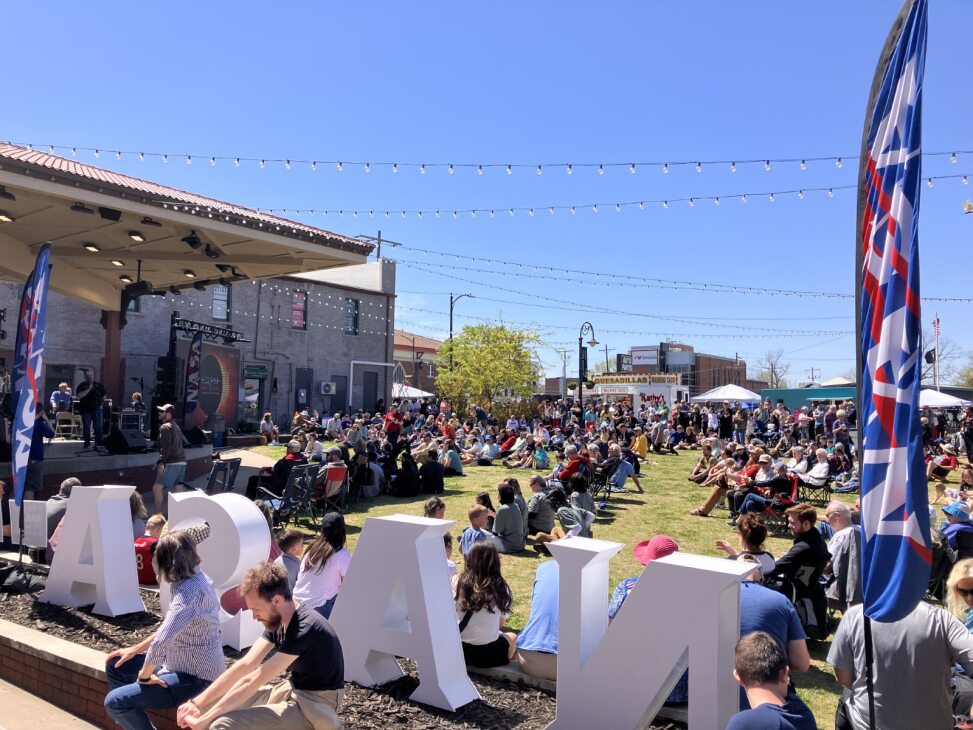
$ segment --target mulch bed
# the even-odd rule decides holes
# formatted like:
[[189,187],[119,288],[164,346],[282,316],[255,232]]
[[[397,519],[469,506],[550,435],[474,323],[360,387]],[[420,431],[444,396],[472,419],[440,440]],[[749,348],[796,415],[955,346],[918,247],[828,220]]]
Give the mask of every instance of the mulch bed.
[[[401,664],[407,676],[373,689],[348,684],[340,715],[348,728],[385,729],[391,724],[404,728],[462,728],[538,730],[547,726],[555,717],[555,701],[552,694],[518,684],[474,676],[473,681],[483,699],[468,704],[453,713],[410,702],[408,698],[418,685],[416,664],[403,658]],[[110,618],[92,614],[91,607],[67,609],[36,601],[37,593],[16,594],[0,593],[0,617],[7,620],[86,646],[106,652],[136,643],[158,626],[161,616],[157,593],[142,591],[147,612]],[[680,730],[684,726],[677,724],[650,725],[650,730]],[[225,647],[224,651],[229,662],[243,654]]]

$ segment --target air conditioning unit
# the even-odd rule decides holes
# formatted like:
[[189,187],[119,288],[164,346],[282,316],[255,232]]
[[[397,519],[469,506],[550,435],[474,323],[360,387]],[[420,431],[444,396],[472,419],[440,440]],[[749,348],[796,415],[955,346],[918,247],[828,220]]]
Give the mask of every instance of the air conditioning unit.
[[321,382],[320,386],[320,391],[321,395],[331,396],[335,395],[336,391],[336,384],[333,382]]

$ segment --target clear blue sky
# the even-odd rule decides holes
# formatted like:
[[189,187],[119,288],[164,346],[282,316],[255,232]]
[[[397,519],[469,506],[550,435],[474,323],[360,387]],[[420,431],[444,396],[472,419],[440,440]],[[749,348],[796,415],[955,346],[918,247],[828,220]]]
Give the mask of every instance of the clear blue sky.
[[[852,190],[776,196],[775,203],[756,193],[854,184],[867,94],[881,45],[900,6],[898,1],[789,3],[738,1],[666,3],[497,2],[493,3],[200,3],[64,5],[43,15],[23,5],[6,8],[4,55],[8,71],[0,138],[16,141],[171,153],[170,162],[78,153],[83,160],[223,199],[262,208],[371,210],[442,209],[444,216],[314,216],[313,223],[346,234],[373,234],[434,251],[530,264],[524,270],[395,249],[396,259],[495,270],[497,274],[399,267],[399,327],[431,336],[446,334],[449,291],[481,295],[457,304],[457,327],[473,318],[540,323],[544,342],[576,348],[577,327],[587,318],[612,352],[673,337],[705,351],[755,360],[769,349],[783,349],[793,364],[792,380],[814,365],[824,378],[846,373],[854,364],[853,337],[832,335],[776,336],[789,330],[852,331],[854,308],[849,300],[702,293],[621,286],[623,279],[586,277],[584,285],[509,275],[533,272],[532,266],[760,287],[852,293],[856,196]],[[973,2],[937,0],[931,4],[924,108],[925,151],[973,150],[967,50]],[[973,222],[959,207],[973,193],[956,179],[923,189],[920,219],[923,296],[968,296],[967,249]],[[417,173],[416,169],[307,167],[208,165],[206,155],[411,162],[535,163],[761,159],[846,155],[841,170],[832,162],[775,164],[769,173],[761,165],[717,166],[606,171],[545,167],[541,176],[529,169]],[[936,311],[966,357],[973,348],[969,304],[924,304],[926,327]],[[611,205],[549,215],[545,206],[718,196],[722,202],[653,204],[616,213]],[[973,154],[924,160],[924,175],[973,173]],[[636,314],[660,315],[764,330],[746,330],[649,319]],[[462,215],[454,221],[452,209],[498,209],[497,217]],[[549,348],[542,353],[549,371],[560,371],[558,357]],[[535,206],[537,215],[499,213],[511,206]],[[559,310],[524,295],[555,298]],[[198,155],[189,167],[176,153]],[[703,334],[745,335],[723,339]]]

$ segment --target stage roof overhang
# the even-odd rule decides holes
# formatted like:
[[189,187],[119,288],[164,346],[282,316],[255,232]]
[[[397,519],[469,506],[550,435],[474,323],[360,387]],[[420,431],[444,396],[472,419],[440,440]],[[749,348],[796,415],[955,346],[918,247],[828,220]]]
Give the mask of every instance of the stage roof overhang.
[[136,282],[141,260],[141,281],[149,282],[153,292],[163,293],[171,287],[184,290],[198,284],[230,283],[365,263],[373,246],[332,232],[37,151],[0,143],[0,277],[22,282],[32,270],[38,249],[45,243],[51,244],[53,269],[50,288],[108,311],[118,311],[123,291],[147,293],[148,285],[136,288],[119,277],[125,276]]

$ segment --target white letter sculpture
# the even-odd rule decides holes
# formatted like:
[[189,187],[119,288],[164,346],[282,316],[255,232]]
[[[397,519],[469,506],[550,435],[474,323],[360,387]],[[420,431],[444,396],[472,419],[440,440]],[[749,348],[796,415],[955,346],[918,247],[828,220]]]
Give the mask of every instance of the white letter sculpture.
[[[171,530],[189,527],[205,522],[210,525],[210,536],[199,545],[198,551],[202,560],[201,568],[214,584],[218,596],[237,586],[248,569],[267,559],[270,552],[270,531],[262,512],[249,500],[240,494],[224,493],[210,497],[201,492],[188,492],[169,494],[169,525]],[[263,626],[253,618],[251,611],[245,609],[232,616],[221,609],[221,630],[224,643],[237,650],[248,648],[263,634]],[[164,610],[168,607],[169,592],[168,587],[161,583],[162,589],[160,596]]]
[[76,607],[94,604],[93,613],[114,616],[146,610],[139,591],[129,498],[135,487],[129,486],[102,486],[75,489],[68,503],[60,538],[41,601],[67,607]]
[[651,721],[686,668],[690,667],[689,727],[694,728],[723,728],[739,707],[739,691],[732,677],[735,644],[739,636],[739,581],[754,569],[751,564],[678,552],[648,564],[609,629],[607,614],[608,562],[623,544],[573,537],[547,545],[560,565],[560,590],[556,717],[548,728],[596,727],[617,730],[640,728]]
[[468,676],[462,650],[444,550],[443,536],[454,522],[404,515],[366,519],[351,563],[332,613],[331,621],[341,641],[344,655],[346,680],[365,686],[373,686],[395,680],[404,674],[395,657],[404,656],[417,660],[420,682],[410,700],[451,711],[480,697]]
[[[24,543],[26,547],[46,548],[48,540],[47,529],[46,502],[41,500],[23,500],[24,514]],[[20,509],[13,498],[8,501],[10,517],[11,541],[14,545],[20,545]]]

